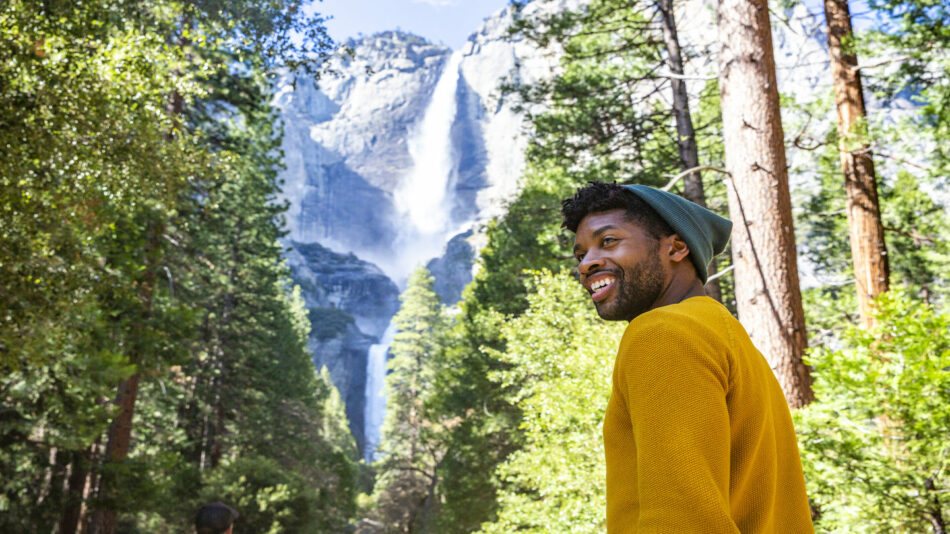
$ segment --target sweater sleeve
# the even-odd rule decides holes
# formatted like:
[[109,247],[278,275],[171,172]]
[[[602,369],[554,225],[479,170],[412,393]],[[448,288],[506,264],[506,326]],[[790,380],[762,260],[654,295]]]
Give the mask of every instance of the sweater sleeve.
[[731,517],[729,501],[730,464],[730,434],[727,398],[729,383],[729,367],[725,350],[713,346],[688,324],[652,321],[622,343],[617,376],[630,418],[637,451],[636,461],[640,509],[637,533],[739,532]]

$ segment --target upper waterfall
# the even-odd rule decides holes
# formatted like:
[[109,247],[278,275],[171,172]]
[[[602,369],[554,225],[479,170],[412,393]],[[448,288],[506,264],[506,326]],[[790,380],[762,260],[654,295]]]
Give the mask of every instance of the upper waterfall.
[[460,75],[459,66],[462,56],[460,52],[455,52],[448,59],[433,93],[432,98],[421,121],[413,127],[408,140],[408,149],[414,165],[393,192],[397,218],[394,224],[398,231],[392,265],[380,265],[401,283],[414,267],[440,255],[446,243],[456,229],[452,214],[455,202],[454,187],[457,177],[457,154],[451,138],[451,130],[457,114],[458,106],[456,95]]

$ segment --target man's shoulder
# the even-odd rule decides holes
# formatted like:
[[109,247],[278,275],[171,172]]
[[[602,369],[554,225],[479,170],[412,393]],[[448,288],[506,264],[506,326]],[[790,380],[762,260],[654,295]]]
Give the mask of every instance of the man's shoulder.
[[723,305],[709,297],[695,297],[678,303],[654,309],[635,318],[626,328],[618,351],[618,356],[637,358],[660,358],[665,359],[673,355],[702,355],[724,361],[728,358],[727,353],[734,351],[735,337],[735,327],[730,323],[735,320]]
[[619,347],[615,367],[619,374],[614,379],[642,381],[660,380],[658,372],[662,374],[663,380],[671,380],[671,376],[687,377],[692,376],[699,370],[715,371],[723,384],[727,383],[734,351],[733,328],[727,321],[733,317],[720,303],[708,297],[695,297],[682,302],[652,310],[636,318],[627,326]]
[[641,334],[654,335],[666,333],[671,334],[692,336],[700,333],[705,334],[710,330],[721,332],[732,317],[728,310],[721,304],[711,297],[695,297],[673,304],[654,309],[642,314],[630,322],[626,330],[629,334]]

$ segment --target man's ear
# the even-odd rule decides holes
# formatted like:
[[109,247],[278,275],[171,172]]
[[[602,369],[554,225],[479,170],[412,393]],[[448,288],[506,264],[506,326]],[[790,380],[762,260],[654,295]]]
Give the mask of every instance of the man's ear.
[[688,246],[684,240],[679,235],[674,233],[668,237],[669,249],[669,258],[673,263],[677,263],[681,262],[688,257],[690,251]]

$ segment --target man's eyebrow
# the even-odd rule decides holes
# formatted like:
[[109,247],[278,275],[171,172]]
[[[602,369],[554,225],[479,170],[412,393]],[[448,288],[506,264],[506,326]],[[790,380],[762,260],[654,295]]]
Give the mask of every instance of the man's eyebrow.
[[617,226],[608,224],[608,225],[601,227],[594,231],[592,236],[596,238],[606,231],[611,230],[620,229]]
[[[610,230],[615,230],[620,228],[614,225],[609,224],[599,228],[593,232],[592,237],[597,238],[602,234]],[[575,243],[573,250],[574,250],[575,254],[579,248],[579,245]]]

